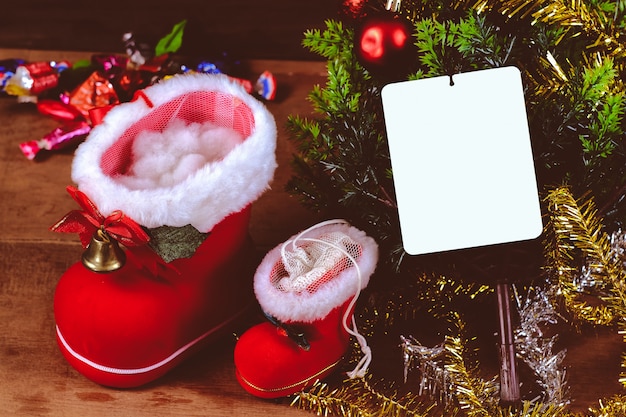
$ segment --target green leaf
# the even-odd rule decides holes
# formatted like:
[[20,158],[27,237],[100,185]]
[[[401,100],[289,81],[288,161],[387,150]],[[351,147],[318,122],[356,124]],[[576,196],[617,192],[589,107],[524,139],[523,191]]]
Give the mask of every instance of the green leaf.
[[73,69],[86,68],[90,66],[91,64],[91,60],[87,59],[83,59],[75,62],[74,63],[72,66]]
[[174,53],[178,51],[182,44],[183,34],[187,21],[186,19],[174,25],[170,33],[165,36],[159,40],[155,48],[155,56],[159,56],[163,55],[167,53]]

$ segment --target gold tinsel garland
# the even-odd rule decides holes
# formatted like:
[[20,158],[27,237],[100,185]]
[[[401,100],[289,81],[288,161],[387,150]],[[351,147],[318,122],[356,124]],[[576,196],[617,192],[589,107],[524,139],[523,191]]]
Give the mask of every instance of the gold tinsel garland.
[[[619,39],[619,34],[614,26],[610,24],[610,18],[604,13],[591,12],[584,0],[539,1],[535,0],[507,0],[501,2],[498,11],[509,17],[519,14],[523,17],[532,16],[534,25],[539,22],[549,25],[558,25],[567,29],[562,35],[561,39],[567,35],[572,36],[577,36],[582,32],[591,38],[596,40],[588,48],[593,49],[602,49],[609,57],[624,58],[626,54],[623,44]],[[619,2],[614,6],[619,8]],[[619,11],[614,9],[613,14]]]
[[[616,322],[620,334],[626,335],[626,271],[622,260],[615,252],[609,235],[603,231],[602,221],[598,218],[592,198],[580,203],[576,201],[567,187],[560,187],[549,192],[545,200],[550,219],[549,226],[546,230],[545,255],[547,264],[546,268],[553,282],[558,288],[566,309],[574,319],[595,324],[606,325]],[[626,356],[622,362],[623,371],[620,381],[626,388]],[[585,269],[585,282],[580,281],[580,269]],[[589,297],[600,304],[592,305],[582,297]]]
[[[597,217],[597,211],[591,199],[578,204],[567,187],[560,187],[549,192],[545,199],[551,222],[546,230],[546,239],[544,243],[547,265],[546,269],[559,289],[567,310],[577,319],[594,324],[607,325],[617,321],[618,325],[624,326],[623,320],[616,319],[626,317],[626,272],[612,249],[609,235],[602,230],[602,223]],[[585,267],[589,289],[600,289],[599,294],[591,294],[593,302],[600,300],[600,304],[591,305],[583,298],[585,292],[577,279],[580,274],[581,265]]]

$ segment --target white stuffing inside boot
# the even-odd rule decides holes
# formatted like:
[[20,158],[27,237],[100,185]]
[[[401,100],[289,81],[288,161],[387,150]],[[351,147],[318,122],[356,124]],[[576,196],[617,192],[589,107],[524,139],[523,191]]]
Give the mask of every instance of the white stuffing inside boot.
[[216,125],[212,122],[196,123],[187,123],[180,119],[176,119],[161,132],[155,131],[143,131],[137,135],[132,146],[133,162],[127,174],[118,176],[115,180],[131,189],[150,189],[171,187],[181,182],[206,165],[222,160],[230,151],[244,140],[241,134],[232,129]]

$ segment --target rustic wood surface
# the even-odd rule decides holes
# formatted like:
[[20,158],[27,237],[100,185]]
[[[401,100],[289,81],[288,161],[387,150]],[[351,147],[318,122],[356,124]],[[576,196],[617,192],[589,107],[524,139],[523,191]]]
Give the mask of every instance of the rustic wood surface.
[[[190,359],[162,379],[138,389],[118,390],[101,387],[87,380],[71,368],[61,356],[55,341],[52,299],[56,283],[64,271],[80,257],[81,249],[76,236],[49,232],[47,228],[76,206],[64,189],[70,182],[71,150],[50,153],[37,161],[28,161],[20,152],[18,145],[27,140],[38,139],[57,126],[57,122],[38,113],[32,104],[18,104],[13,97],[1,97],[0,102],[0,284],[0,322],[4,325],[0,337],[0,415],[33,416],[208,416],[303,416],[312,414],[288,406],[287,402],[260,400],[245,393],[235,380],[232,359],[234,337],[227,338]],[[272,188],[255,205],[250,229],[252,237],[260,251],[264,251],[317,220],[315,215],[304,209],[283,187],[291,174],[289,163],[293,147],[287,140],[284,125],[288,114],[308,115],[312,111],[305,97],[315,83],[324,83],[324,64],[320,62],[258,60],[249,62],[250,73],[255,75],[266,68],[274,73],[278,80],[279,95],[276,101],[266,104],[277,120],[279,166]],[[572,408],[581,411],[597,404],[598,399],[622,392],[618,383],[620,356],[625,349],[620,337],[613,330],[600,330],[591,334],[563,333],[559,347],[568,348],[566,363],[573,401]],[[84,52],[71,52],[1,49],[0,58],[21,58],[31,61],[50,59],[67,59],[71,61],[91,56]],[[392,362],[401,360],[399,354],[386,359]],[[484,341],[491,349],[495,339]]]

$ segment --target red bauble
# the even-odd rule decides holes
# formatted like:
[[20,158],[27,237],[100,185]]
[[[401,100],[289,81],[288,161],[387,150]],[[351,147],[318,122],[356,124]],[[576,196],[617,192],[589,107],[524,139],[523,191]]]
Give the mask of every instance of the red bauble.
[[411,72],[415,56],[410,22],[400,16],[392,15],[379,15],[365,19],[356,30],[354,48],[360,63],[372,74],[379,77],[400,79]]

